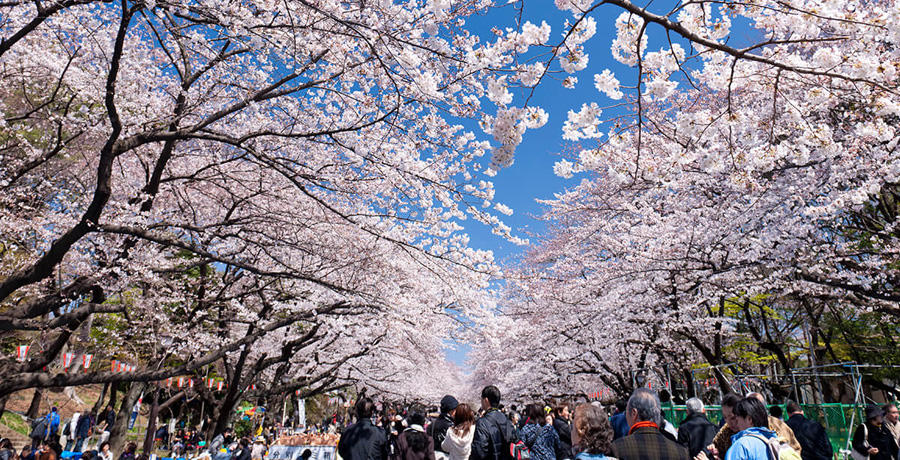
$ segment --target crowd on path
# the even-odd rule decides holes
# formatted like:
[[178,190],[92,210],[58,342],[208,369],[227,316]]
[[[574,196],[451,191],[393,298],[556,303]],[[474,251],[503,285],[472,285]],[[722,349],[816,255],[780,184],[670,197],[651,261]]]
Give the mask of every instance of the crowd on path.
[[[611,417],[599,402],[581,404],[574,408],[565,403],[553,408],[536,403],[527,405],[520,413],[515,406],[503,409],[499,389],[488,385],[481,393],[480,408],[476,410],[448,395],[442,399],[438,416],[428,423],[424,414],[411,410],[403,420],[397,416],[377,417],[375,402],[363,396],[355,406],[357,422],[343,430],[338,445],[338,453],[343,460],[733,460],[833,460],[835,452],[823,426],[805,416],[798,403],[788,402],[785,407],[789,418],[785,421],[777,405],[767,411],[765,398],[757,392],[742,397],[734,394],[725,395],[721,405],[723,420],[718,426],[708,419],[703,402],[696,397],[686,401],[687,414],[677,428],[665,420],[658,395],[650,389],[637,389],[628,400],[618,402]],[[867,406],[865,422],[859,425],[852,438],[851,456],[856,460],[897,460],[900,449],[900,423],[897,406]]]
[[[835,454],[823,425],[806,417],[797,402],[786,403],[787,419],[774,406],[767,411],[765,398],[757,392],[743,397],[733,394],[724,395],[721,405],[722,421],[718,426],[709,420],[703,402],[695,397],[685,401],[686,415],[677,429],[663,417],[659,396],[647,388],[636,389],[629,399],[616,402],[611,417],[599,402],[586,403],[573,407],[564,403],[552,408],[534,402],[521,409],[502,407],[500,390],[493,386],[484,387],[478,409],[447,395],[440,402],[439,414],[429,417],[422,411],[377,411],[373,399],[361,397],[354,408],[356,422],[346,427],[335,415],[329,428],[342,430],[336,450],[342,460],[782,460],[834,460]],[[98,432],[106,434],[115,421],[115,413],[110,406],[98,417],[93,414],[77,415],[61,426],[56,408],[31,423],[30,442],[17,452],[9,439],[0,439],[0,460],[61,460],[60,434],[66,437],[66,451],[81,452],[86,440]],[[900,460],[900,412],[894,404],[866,407],[865,419],[852,434],[850,455],[853,460]],[[264,436],[235,438],[229,429],[215,436],[207,445],[196,432],[180,430],[170,436],[166,430],[164,442],[176,457],[182,455],[184,447],[195,443],[200,460],[265,460],[271,439]],[[95,449],[83,451],[81,460],[114,460],[109,443],[101,434]],[[137,444],[129,442],[117,460],[147,460],[147,454],[137,455]],[[311,460],[307,449],[299,460]]]

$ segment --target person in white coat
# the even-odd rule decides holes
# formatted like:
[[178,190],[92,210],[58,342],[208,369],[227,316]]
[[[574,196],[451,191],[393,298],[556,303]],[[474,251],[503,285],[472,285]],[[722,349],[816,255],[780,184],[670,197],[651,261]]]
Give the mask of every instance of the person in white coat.
[[441,445],[444,451],[448,453],[449,460],[468,460],[470,455],[475,429],[475,415],[471,408],[466,404],[458,404],[454,417],[454,426],[449,429],[446,436]]

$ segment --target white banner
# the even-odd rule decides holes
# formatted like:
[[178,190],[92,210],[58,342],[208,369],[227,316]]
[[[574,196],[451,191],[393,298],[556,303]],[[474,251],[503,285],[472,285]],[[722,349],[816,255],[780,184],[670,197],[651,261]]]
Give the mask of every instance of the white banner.
[[300,426],[306,426],[306,416],[305,403],[305,399],[298,399],[298,412],[299,422],[298,422]]
[[334,460],[338,459],[335,446],[295,446],[273,445],[269,447],[265,460],[299,460],[303,452],[309,448],[312,454],[309,460]]

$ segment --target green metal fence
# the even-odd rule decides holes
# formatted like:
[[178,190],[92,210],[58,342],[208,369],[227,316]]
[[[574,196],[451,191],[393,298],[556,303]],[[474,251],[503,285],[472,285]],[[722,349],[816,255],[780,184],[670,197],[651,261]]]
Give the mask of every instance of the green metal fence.
[[[846,448],[848,439],[856,425],[860,424],[863,407],[851,404],[828,403],[815,405],[811,404],[800,405],[807,418],[818,421],[824,426],[835,453]],[[686,408],[682,405],[669,405],[663,404],[663,410],[666,420],[677,427],[686,416]],[[722,418],[720,406],[706,406],[707,416],[711,422],[718,425]],[[850,426],[851,420],[854,426]],[[855,411],[856,416],[852,417]]]

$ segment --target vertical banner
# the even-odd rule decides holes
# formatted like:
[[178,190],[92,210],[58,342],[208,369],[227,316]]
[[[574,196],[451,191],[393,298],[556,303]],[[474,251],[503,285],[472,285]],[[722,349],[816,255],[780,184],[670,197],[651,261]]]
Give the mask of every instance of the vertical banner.
[[116,360],[112,360],[111,363],[111,372],[117,372],[119,368],[119,362]]
[[21,346],[17,346],[17,360],[20,361],[25,361],[27,357],[27,354],[31,346],[27,345],[19,345]]
[[298,399],[298,409],[299,425],[305,427],[306,425],[306,418],[305,399]]
[[66,372],[70,366],[71,366],[73,362],[75,357],[75,353],[65,353],[63,356],[63,367]]
[[166,385],[167,387],[171,387],[171,386],[173,379],[174,378],[170,377],[166,379]]

